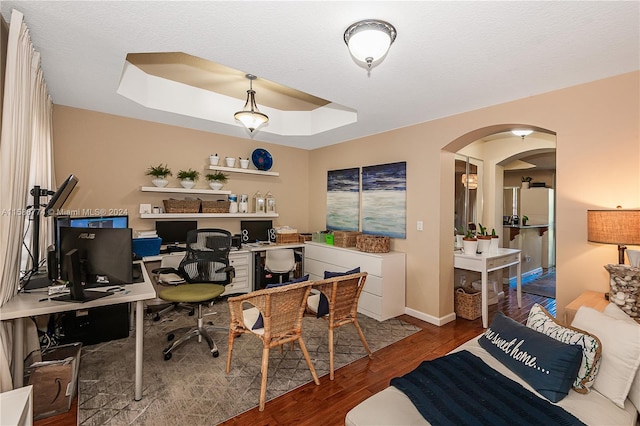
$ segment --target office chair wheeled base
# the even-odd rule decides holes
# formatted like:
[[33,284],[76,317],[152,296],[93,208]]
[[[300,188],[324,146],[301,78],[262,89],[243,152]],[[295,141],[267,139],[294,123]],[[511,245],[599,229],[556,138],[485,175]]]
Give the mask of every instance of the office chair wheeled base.
[[[192,338],[197,337],[199,342],[201,342],[203,338],[206,341],[210,349],[211,354],[216,359],[219,355],[219,351],[216,344],[212,339],[204,325],[204,319],[202,313],[202,305],[198,304],[198,319],[196,327],[189,329],[186,327],[171,331],[167,336],[167,340],[171,342],[169,346],[163,350],[164,360],[171,360],[173,350],[177,348]],[[176,334],[183,330],[189,330],[184,334],[182,334],[180,338],[174,340]],[[213,328],[228,332],[228,329],[221,327],[215,327]]]

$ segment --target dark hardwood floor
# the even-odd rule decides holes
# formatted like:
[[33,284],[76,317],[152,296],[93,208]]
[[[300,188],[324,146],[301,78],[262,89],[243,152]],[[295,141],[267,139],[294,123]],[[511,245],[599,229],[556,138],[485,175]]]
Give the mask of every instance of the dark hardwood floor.
[[[267,403],[264,411],[260,412],[257,407],[223,423],[226,426],[243,426],[248,424],[265,426],[284,425],[342,425],[348,411],[363,400],[388,386],[391,379],[404,374],[418,366],[420,362],[438,357],[447,353],[459,345],[482,333],[482,322],[480,318],[473,321],[460,319],[440,327],[435,326],[407,315],[401,315],[401,319],[422,328],[419,332],[375,353],[371,359],[365,357],[336,371],[334,381],[330,381],[328,375],[320,378],[320,387],[311,382]],[[498,310],[519,322],[524,322],[532,305],[538,302],[553,315],[557,314],[555,300],[523,293],[522,298],[522,308],[517,307],[515,290],[508,290],[505,299],[489,309],[490,320]],[[34,422],[36,426],[54,425],[58,426],[77,425],[77,404],[68,413]]]
[[[222,424],[226,426],[243,426],[248,424],[269,426],[280,425],[343,425],[346,414],[350,409],[368,397],[388,386],[391,379],[411,371],[424,360],[429,360],[444,355],[456,347],[483,332],[481,318],[471,321],[460,319],[440,327],[436,326],[403,314],[400,319],[418,326],[423,330],[373,354],[373,359],[363,358],[336,371],[334,381],[330,381],[328,375],[320,378],[320,386],[310,383],[267,403],[264,411],[260,412],[257,407]],[[557,314],[555,300],[523,293],[522,298],[522,309],[517,307],[515,290],[510,290],[502,301],[489,309],[490,320],[498,310],[519,322],[525,322],[530,309],[536,303],[540,303],[553,315]]]

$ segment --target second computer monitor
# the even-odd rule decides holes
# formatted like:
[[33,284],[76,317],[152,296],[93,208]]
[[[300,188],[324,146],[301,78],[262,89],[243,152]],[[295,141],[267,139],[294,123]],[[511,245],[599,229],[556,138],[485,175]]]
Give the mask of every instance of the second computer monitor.
[[156,221],[155,226],[158,237],[162,239],[162,244],[169,245],[184,244],[187,240],[187,233],[191,230],[197,229],[197,221]]
[[247,243],[264,242],[275,241],[275,235],[273,229],[272,220],[256,220],[254,221],[241,221],[241,233],[242,243]]

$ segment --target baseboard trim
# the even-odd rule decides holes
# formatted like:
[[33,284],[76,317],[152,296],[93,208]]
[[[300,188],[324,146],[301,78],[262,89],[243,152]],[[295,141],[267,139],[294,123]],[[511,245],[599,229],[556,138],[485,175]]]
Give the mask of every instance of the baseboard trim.
[[405,306],[405,314],[437,326],[442,326],[450,322],[455,321],[456,317],[455,313],[448,314],[443,317],[437,317],[412,309]]
[[[544,270],[540,267],[523,273],[521,279],[523,284],[536,278],[542,275],[543,271]],[[517,278],[516,276],[508,278],[508,283],[511,288],[515,288],[517,284]]]

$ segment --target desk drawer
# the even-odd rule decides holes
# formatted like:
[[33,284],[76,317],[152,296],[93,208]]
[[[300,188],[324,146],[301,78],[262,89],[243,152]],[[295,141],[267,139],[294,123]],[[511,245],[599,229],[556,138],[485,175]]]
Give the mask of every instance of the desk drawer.
[[489,260],[487,263],[487,269],[489,269],[498,268],[509,264],[516,263],[518,259],[518,255],[519,254],[515,253],[510,255],[494,259]]
[[240,265],[248,265],[249,263],[249,255],[245,254],[234,255],[230,254],[229,257],[230,264],[235,267],[239,266]]

